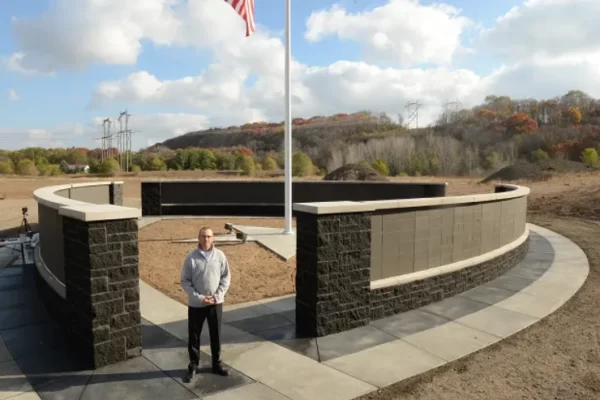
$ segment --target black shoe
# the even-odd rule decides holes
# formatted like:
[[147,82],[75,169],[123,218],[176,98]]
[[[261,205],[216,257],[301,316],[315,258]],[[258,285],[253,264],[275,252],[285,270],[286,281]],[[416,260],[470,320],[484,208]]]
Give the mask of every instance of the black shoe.
[[193,366],[188,366],[188,369],[187,374],[185,378],[185,382],[188,383],[190,383],[194,378],[197,372],[197,368]]
[[215,365],[214,365],[212,369],[213,373],[223,376],[228,376],[229,373],[227,369],[220,363],[219,363]]

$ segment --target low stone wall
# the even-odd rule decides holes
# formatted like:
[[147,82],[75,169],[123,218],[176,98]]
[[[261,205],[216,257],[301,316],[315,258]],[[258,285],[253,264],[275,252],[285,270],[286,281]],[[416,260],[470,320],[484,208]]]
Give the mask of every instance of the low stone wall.
[[524,258],[527,253],[529,242],[528,238],[513,249],[489,260],[478,263],[466,268],[440,275],[391,286],[373,289],[370,293],[370,320],[375,320],[424,306],[456,295],[488,282],[507,272]]
[[[177,180],[175,181],[145,181],[141,182],[142,216],[171,215],[233,215],[256,216],[284,216],[284,181],[247,181]],[[446,183],[369,182],[339,181],[294,181],[292,185],[292,203],[317,202],[357,201],[444,197],[446,192]]]
[[[525,222],[527,188],[507,185],[498,188],[494,194],[451,197],[440,199],[424,199],[338,204],[319,203],[294,205],[297,212],[296,326],[298,335],[311,337],[328,335],[365,325],[372,320],[413,309],[455,295],[500,276],[520,261],[526,255],[528,234]],[[449,210],[480,204],[496,204],[510,216],[511,226],[494,223],[478,234],[507,239],[493,242],[493,247],[479,247],[480,251],[448,260],[445,264],[432,263],[431,267],[407,269],[397,268],[398,274],[381,280],[381,275],[376,273],[380,260],[372,257],[373,219],[382,212],[398,212],[404,210],[417,213],[423,210],[429,212],[437,207]],[[405,239],[410,240],[415,248],[418,241],[435,243],[428,251],[437,254],[444,243],[431,239],[439,235],[443,225],[435,221],[427,221],[423,229],[410,231]],[[473,231],[462,229],[466,223],[462,219],[455,223],[460,226],[445,244],[452,245],[455,238],[461,247],[465,236],[473,242]],[[396,249],[396,262],[401,264],[405,259],[398,258],[397,246],[387,246]],[[415,255],[409,264],[414,265]]]
[[[91,368],[98,368],[141,355],[141,317],[139,299],[138,236],[137,218],[141,215],[139,210],[111,204],[92,204],[64,197],[64,187],[48,187],[37,190],[34,194],[42,211],[52,210],[56,211],[56,219],[40,219],[40,238],[35,250],[35,258],[38,275],[37,279],[39,291],[49,312],[63,328],[72,346],[82,358],[83,362]],[[122,203],[122,190],[113,190],[121,185],[99,184],[85,184],[89,187],[102,185],[112,190],[106,192],[107,198],[116,203]],[[44,249],[50,246],[61,249],[62,258],[53,257],[47,261]],[[58,279],[53,271],[63,270],[62,279]],[[61,232],[52,238],[41,232]],[[51,223],[53,230],[43,224]],[[92,192],[101,193],[97,187]]]

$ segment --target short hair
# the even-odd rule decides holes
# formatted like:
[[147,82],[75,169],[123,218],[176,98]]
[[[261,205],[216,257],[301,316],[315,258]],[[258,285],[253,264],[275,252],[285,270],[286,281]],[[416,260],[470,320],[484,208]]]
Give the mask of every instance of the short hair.
[[199,235],[203,234],[201,233],[207,230],[211,230],[212,232],[212,229],[211,228],[207,226],[203,226],[199,231]]

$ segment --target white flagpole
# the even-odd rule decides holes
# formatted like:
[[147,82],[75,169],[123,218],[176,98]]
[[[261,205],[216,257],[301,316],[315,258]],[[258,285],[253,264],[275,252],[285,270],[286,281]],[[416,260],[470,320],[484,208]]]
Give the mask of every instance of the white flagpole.
[[291,76],[290,72],[291,56],[291,0],[285,0],[285,31],[285,121],[284,143],[285,151],[285,227],[284,234],[292,234],[292,169],[292,126],[291,103]]

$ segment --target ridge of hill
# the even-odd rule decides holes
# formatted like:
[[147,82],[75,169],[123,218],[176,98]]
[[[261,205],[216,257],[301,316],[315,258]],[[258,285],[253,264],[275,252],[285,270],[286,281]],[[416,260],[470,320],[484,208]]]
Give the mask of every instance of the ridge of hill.
[[[408,130],[399,123],[393,122],[385,113],[377,114],[363,111],[350,114],[337,114],[329,116],[316,116],[308,119],[296,118],[292,120],[293,136],[293,147],[297,149],[311,149],[311,158],[321,159],[329,157],[328,152],[332,145],[340,145],[344,143],[363,143],[369,140],[388,137],[393,134],[406,134]],[[284,123],[253,122],[238,126],[232,126],[225,128],[212,128],[201,131],[190,132],[155,144],[145,150],[152,152],[160,152],[164,150],[176,150],[188,148],[229,149],[239,147],[246,147],[251,149],[255,154],[260,155],[281,151],[284,143]]]

